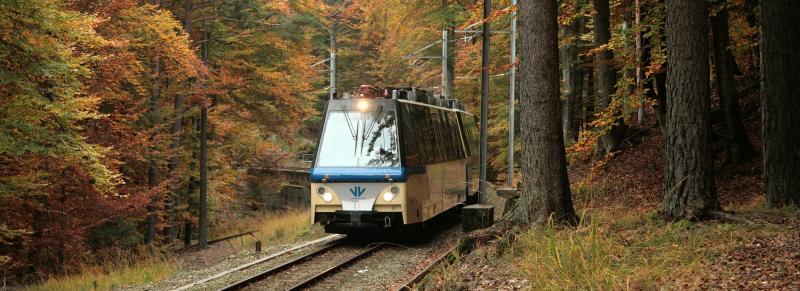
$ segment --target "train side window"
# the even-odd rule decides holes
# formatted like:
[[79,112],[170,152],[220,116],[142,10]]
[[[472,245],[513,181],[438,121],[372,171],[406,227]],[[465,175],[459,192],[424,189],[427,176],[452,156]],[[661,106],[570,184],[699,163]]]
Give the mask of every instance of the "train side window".
[[445,146],[446,143],[444,133],[444,124],[442,120],[441,111],[435,108],[430,108],[430,117],[433,122],[433,126],[435,134],[436,154],[436,162],[444,162],[448,160],[447,155],[447,150]]
[[450,127],[451,142],[450,145],[451,145],[455,160],[462,159],[464,158],[464,150],[462,146],[462,141],[460,135],[459,128],[457,120],[457,114],[453,112],[447,112],[448,120]]
[[419,165],[420,161],[420,151],[417,145],[417,140],[412,116],[411,115],[412,106],[407,104],[399,105],[401,117],[402,143],[404,159],[407,167],[415,167]]
[[446,111],[440,111],[443,119],[443,129],[445,140],[444,140],[447,151],[447,160],[451,161],[458,159],[458,154],[455,147],[455,141],[453,137],[453,127],[450,114],[452,112]]
[[433,138],[432,130],[426,108],[424,107],[413,105],[409,105],[413,126],[412,131],[415,133],[417,145],[420,155],[420,162],[425,164],[430,163],[433,159],[435,150]]
[[473,155],[477,154],[478,149],[477,148],[479,142],[478,137],[476,131],[476,124],[473,116],[468,114],[461,114],[466,138],[468,153],[469,155]]

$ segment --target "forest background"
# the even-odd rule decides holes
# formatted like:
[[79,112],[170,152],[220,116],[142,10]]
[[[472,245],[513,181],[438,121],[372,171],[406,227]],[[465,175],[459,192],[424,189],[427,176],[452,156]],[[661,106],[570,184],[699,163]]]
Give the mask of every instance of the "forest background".
[[[342,91],[362,84],[407,85],[439,90],[441,65],[437,60],[413,60],[404,56],[440,39],[443,31],[463,28],[482,19],[480,1],[443,0],[331,1],[192,0],[26,1],[0,1],[0,167],[0,275],[26,283],[77,271],[86,264],[97,264],[102,253],[139,248],[141,244],[171,246],[198,221],[200,126],[202,108],[208,108],[208,185],[211,233],[229,222],[266,211],[260,189],[277,189],[280,178],[264,179],[250,172],[293,160],[298,153],[312,153],[329,84],[323,66],[311,66],[329,57],[332,33],[336,38],[338,87]],[[588,0],[559,0],[559,41],[562,69],[563,130],[570,162],[605,162],[608,156],[633,141],[624,137],[640,127],[658,126],[663,117],[664,83],[666,55],[664,26],[666,16],[663,0],[607,0],[608,36],[597,35],[598,9]],[[719,51],[729,51],[738,84],[733,88],[748,95],[759,89],[758,21],[755,0],[712,1],[712,16],[723,10],[730,43]],[[501,182],[507,179],[509,35],[505,33],[492,34],[490,80],[489,180]],[[459,35],[450,39],[449,69],[453,71],[453,97],[463,100],[470,112],[479,111],[480,40],[472,35]],[[716,89],[712,92],[714,111],[735,128],[722,129],[718,154],[732,164],[757,158],[750,140],[725,107]],[[493,14],[489,19],[494,30],[508,30],[514,8],[509,1],[493,1]],[[437,45],[419,53],[439,56],[441,49]],[[611,71],[615,78],[598,77]],[[620,135],[620,128],[632,129]]]

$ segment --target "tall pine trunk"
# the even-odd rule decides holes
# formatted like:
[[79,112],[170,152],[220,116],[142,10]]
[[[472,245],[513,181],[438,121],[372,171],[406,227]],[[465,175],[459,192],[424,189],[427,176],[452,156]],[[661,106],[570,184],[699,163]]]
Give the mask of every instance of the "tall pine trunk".
[[[616,83],[616,73],[611,64],[613,57],[613,52],[608,48],[595,54],[595,75],[596,81],[595,85],[597,105],[597,111],[600,112],[607,109],[611,104],[611,97],[614,93],[614,87]],[[595,47],[600,47],[608,44],[611,36],[610,29],[610,13],[609,0],[592,0],[595,11],[593,20],[594,24],[594,43]],[[622,134],[622,127],[621,118],[612,123],[611,127],[601,136],[598,142],[598,147],[600,151],[604,155],[617,149],[621,140]],[[620,114],[615,111],[614,116]]]
[[800,28],[796,23],[800,17],[800,1],[792,0],[763,0],[761,4],[761,50],[762,120],[764,143],[764,175],[767,204],[771,207],[790,205],[800,206],[800,42]]
[[669,219],[702,219],[712,212],[720,209],[715,190],[713,163],[714,152],[711,148],[711,140],[709,70],[708,53],[709,55],[707,2],[694,0],[668,0],[667,5],[667,104],[666,139],[666,180],[664,190],[664,208],[662,214]]
[[728,19],[729,19],[727,9],[722,9],[715,16],[711,18],[713,41],[714,59],[716,83],[722,109],[725,116],[725,132],[727,143],[728,162],[735,164],[740,164],[751,160],[755,155],[755,149],[749,141],[746,134],[740,112],[735,80],[735,61],[731,52],[728,48],[729,44]]
[[556,22],[558,6],[555,0],[537,0],[533,1],[521,1],[519,5],[520,57],[520,108],[522,156],[521,161],[522,180],[521,185],[521,195],[515,208],[510,214],[511,221],[517,223],[544,223],[551,217],[556,221],[574,223],[576,217],[573,209],[567,173],[564,143],[561,135],[559,101],[559,64],[557,31],[558,27]]

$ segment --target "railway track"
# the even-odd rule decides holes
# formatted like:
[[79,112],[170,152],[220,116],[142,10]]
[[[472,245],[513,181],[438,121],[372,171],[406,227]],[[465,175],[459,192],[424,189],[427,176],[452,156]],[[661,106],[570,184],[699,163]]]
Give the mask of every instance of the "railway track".
[[[340,240],[318,250],[299,257],[224,287],[218,290],[239,290],[253,288],[253,289],[286,290],[299,290],[308,288],[320,281],[385,247],[387,244],[380,243],[364,248],[354,248],[344,245]],[[311,269],[311,271],[304,273],[303,269]]]
[[459,243],[457,243],[450,248],[444,253],[429,263],[426,267],[415,274],[403,284],[396,289],[398,291],[408,291],[413,290],[412,287],[419,282],[438,265],[443,263],[448,264],[452,263],[455,259],[455,254],[459,247]]

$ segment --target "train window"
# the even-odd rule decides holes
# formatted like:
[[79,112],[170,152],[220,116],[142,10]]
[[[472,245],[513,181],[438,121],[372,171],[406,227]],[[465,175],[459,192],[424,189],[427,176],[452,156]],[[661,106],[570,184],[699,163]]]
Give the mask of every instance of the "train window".
[[400,106],[401,112],[400,120],[401,122],[402,143],[403,147],[403,155],[406,167],[414,167],[419,165],[421,156],[419,148],[418,150],[414,119],[413,120],[411,112],[413,109],[413,105],[404,104]]
[[442,127],[441,127],[444,139],[443,138],[443,142],[446,152],[447,159],[448,161],[457,159],[456,156],[453,145],[454,142],[452,138],[452,131],[449,119],[448,112],[441,110],[440,115],[442,118]]
[[394,112],[379,107],[376,111],[364,112],[348,110],[330,111],[327,116],[316,164],[321,167],[395,167],[400,166],[396,117]]
[[463,126],[464,135],[466,140],[465,141],[467,145],[467,154],[471,156],[477,154],[478,149],[477,148],[479,143],[478,138],[476,131],[476,124],[472,115],[471,114],[460,114]]
[[413,125],[412,131],[414,132],[416,139],[417,146],[420,156],[420,163],[429,163],[434,160],[435,146],[435,142],[432,130],[433,128],[430,122],[430,120],[425,107],[413,105],[408,105],[409,111]]
[[453,147],[454,159],[461,159],[465,158],[464,151],[462,144],[459,127],[457,119],[457,114],[454,112],[447,112],[448,119],[450,127],[450,131],[452,138],[451,146]]
[[434,132],[436,149],[436,157],[435,162],[443,162],[448,160],[445,144],[446,143],[444,134],[443,129],[444,129],[442,120],[441,111],[435,108],[429,108],[430,116],[433,123]]

